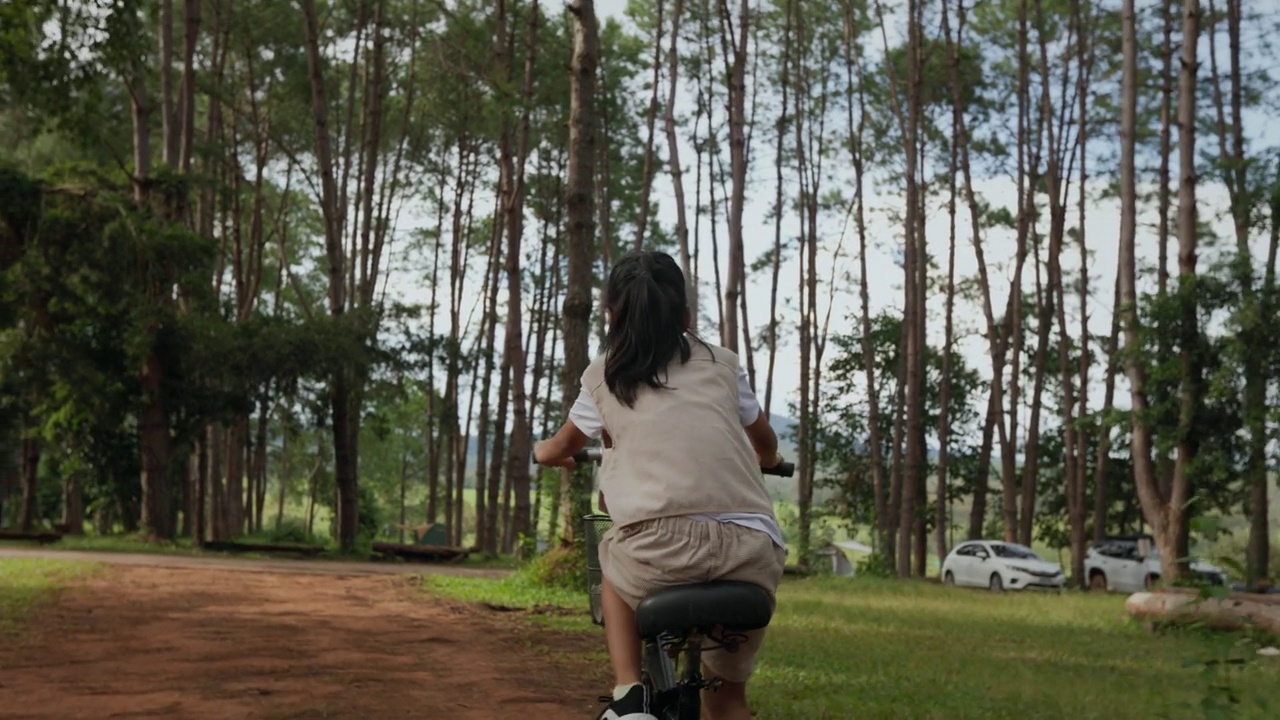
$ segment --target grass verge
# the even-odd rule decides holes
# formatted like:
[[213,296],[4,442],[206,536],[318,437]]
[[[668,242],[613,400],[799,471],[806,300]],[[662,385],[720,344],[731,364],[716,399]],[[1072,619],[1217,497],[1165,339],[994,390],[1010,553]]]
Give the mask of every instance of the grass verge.
[[8,559],[0,561],[0,637],[11,636],[21,629],[32,613],[42,604],[52,599],[60,588],[71,580],[89,573],[96,568],[95,564],[44,560]]
[[[1152,635],[1126,616],[1122,596],[1076,593],[995,595],[922,583],[822,577],[785,581],[779,595],[780,604],[751,685],[752,702],[760,717],[770,720],[842,720],[846,718],[1134,718],[1271,717],[1280,703],[1280,658],[1259,657],[1236,636],[1191,629]],[[585,593],[540,587],[523,571],[500,580],[441,577],[424,578],[427,590],[460,600],[540,611],[534,618],[553,618],[556,626],[574,630],[590,629]],[[1243,666],[1206,664],[1234,657],[1248,659]],[[1208,706],[1229,704],[1228,715],[1213,715]],[[546,612],[547,607],[560,608],[564,616]],[[1222,668],[1234,668],[1228,679]],[[1229,702],[1233,692],[1241,702]]]
[[561,630],[583,632],[595,629],[589,618],[589,603],[585,592],[543,585],[533,580],[530,571],[526,568],[499,579],[478,578],[428,574],[421,579],[425,590],[457,600],[484,605],[497,610],[527,610],[527,617],[536,622]]

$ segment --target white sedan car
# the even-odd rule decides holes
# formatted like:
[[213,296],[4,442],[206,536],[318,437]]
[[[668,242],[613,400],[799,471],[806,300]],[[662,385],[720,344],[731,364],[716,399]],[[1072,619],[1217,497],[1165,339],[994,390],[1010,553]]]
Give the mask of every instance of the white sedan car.
[[1043,560],[1031,549],[1018,544],[987,540],[961,542],[947,556],[941,566],[942,579],[947,585],[981,587],[987,587],[995,592],[1032,588],[1057,590],[1065,587],[1065,575],[1060,565]]

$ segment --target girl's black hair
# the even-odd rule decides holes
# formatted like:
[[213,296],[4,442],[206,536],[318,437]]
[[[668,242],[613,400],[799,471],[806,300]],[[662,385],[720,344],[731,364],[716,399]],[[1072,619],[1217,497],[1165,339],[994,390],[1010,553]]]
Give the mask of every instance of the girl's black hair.
[[634,407],[637,391],[642,384],[656,389],[666,387],[660,375],[678,355],[681,363],[689,361],[691,350],[685,334],[688,308],[684,275],[672,257],[658,251],[635,251],[625,254],[612,268],[606,288],[605,303],[613,318],[607,334],[607,349],[604,374],[607,387],[618,400],[630,407]]

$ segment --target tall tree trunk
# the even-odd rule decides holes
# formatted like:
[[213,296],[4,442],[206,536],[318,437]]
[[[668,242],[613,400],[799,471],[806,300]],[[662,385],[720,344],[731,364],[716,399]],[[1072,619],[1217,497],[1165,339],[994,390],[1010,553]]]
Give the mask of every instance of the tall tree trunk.
[[196,90],[195,77],[195,53],[198,42],[201,19],[201,0],[184,0],[184,16],[185,30],[183,52],[183,71],[180,104],[181,138],[179,160],[179,169],[184,173],[189,172],[194,151]]
[[[1176,76],[1173,66],[1173,59],[1176,52],[1173,35],[1177,11],[1176,0],[1160,0],[1159,6],[1163,27],[1163,38],[1160,52],[1162,57],[1160,81],[1161,87],[1159,149],[1160,155],[1157,184],[1157,240],[1159,246],[1157,268],[1157,298],[1162,306],[1166,305],[1169,291],[1169,242],[1171,235],[1171,172],[1173,105]],[[1172,491],[1173,463],[1167,452],[1157,452],[1154,459],[1156,474],[1162,496],[1168,498]],[[1158,332],[1157,337],[1158,358],[1167,358],[1173,353],[1174,339],[1169,332]],[[1157,406],[1164,406],[1172,395],[1171,384],[1158,383],[1149,389]]]
[[[1257,472],[1251,481],[1249,502],[1251,511],[1249,545],[1249,564],[1251,571],[1259,576],[1268,576],[1271,566],[1269,516],[1270,507],[1269,496],[1269,478],[1267,472]],[[1261,317],[1268,318],[1273,316],[1276,291],[1277,256],[1280,249],[1280,215],[1280,170],[1272,186],[1269,208],[1272,220],[1261,300]],[[1258,448],[1265,444],[1265,432],[1259,432],[1255,438],[1251,453],[1257,465],[1265,468],[1265,462],[1257,459],[1260,454],[1265,455],[1265,451]]]
[[[940,385],[940,405],[937,427],[938,447],[935,515],[934,519],[935,551],[940,562],[948,553],[947,531],[948,519],[950,412],[954,343],[955,267],[957,233],[957,189],[958,149],[955,142],[950,142],[948,162],[948,200],[947,209],[949,225],[947,280],[944,319],[944,339]],[[958,138],[960,122],[958,115],[963,111],[953,103],[951,135]],[[948,47],[948,61],[954,73],[959,62],[957,47]],[[943,0],[941,8],[945,33],[949,35],[948,0]]]
[[193,509],[193,521],[191,525],[193,545],[198,548],[203,546],[207,535],[207,519],[206,510],[208,503],[208,484],[210,479],[209,466],[211,455],[209,451],[209,445],[206,434],[197,441],[196,460],[196,469],[193,474],[195,486]]
[[903,129],[906,192],[905,235],[907,248],[905,261],[906,293],[904,322],[906,378],[905,402],[906,446],[897,562],[899,577],[908,577],[911,573],[912,535],[919,499],[917,494],[924,472],[923,380],[924,350],[921,342],[925,320],[924,289],[920,281],[921,264],[928,262],[922,251],[924,247],[920,221],[921,203],[917,149],[922,106],[920,92],[922,77],[921,43],[923,31],[920,15],[922,11],[917,0],[908,0],[908,14],[906,113]]
[[651,85],[651,93],[646,114],[646,133],[644,151],[644,161],[639,209],[639,216],[636,222],[635,250],[643,249],[649,219],[655,159],[654,147],[655,129],[658,109],[662,64],[662,41],[663,37],[665,0],[656,0],[655,14]]
[[284,422],[281,423],[281,441],[280,460],[277,471],[278,490],[276,516],[273,528],[278,532],[282,529],[285,507],[290,479],[290,469],[289,454],[291,434],[288,405],[286,405]]
[[[808,566],[809,556],[813,489],[807,467],[812,464],[810,437],[816,429],[811,413],[810,398],[812,393],[814,358],[813,334],[817,331],[812,322],[811,296],[808,290],[809,278],[816,275],[809,248],[817,239],[810,236],[815,223],[816,199],[809,166],[814,159],[809,155],[804,132],[814,133],[813,124],[817,119],[801,104],[808,91],[805,69],[806,56],[802,51],[794,66],[789,81],[795,82],[796,106],[795,138],[799,204],[801,221],[798,242],[798,270],[800,366],[799,403],[800,414],[796,432],[798,477],[798,562],[803,568]],[[792,23],[798,36],[804,38],[807,32],[803,15],[795,3],[788,3]]]
[[1178,203],[1180,342],[1180,393],[1177,452],[1171,491],[1164,510],[1144,502],[1144,511],[1154,528],[1153,515],[1164,514],[1163,533],[1157,532],[1157,542],[1160,546],[1163,574],[1166,579],[1176,579],[1181,576],[1189,550],[1186,531],[1189,527],[1188,506],[1192,491],[1191,467],[1199,451],[1198,407],[1203,391],[1202,384],[1196,274],[1198,230],[1197,226],[1195,148],[1197,49],[1199,38],[1200,9],[1198,0],[1183,0],[1183,44],[1179,78],[1178,118],[1179,130],[1179,182]]
[[[495,362],[495,341],[499,287],[499,274],[502,267],[502,240],[505,232],[501,223],[495,223],[485,286],[487,290],[481,326],[483,369],[481,377],[480,408],[477,447],[476,493],[476,545],[491,554],[496,553],[495,542],[500,481],[499,465],[496,459],[501,453],[502,443],[499,439],[504,432],[508,389],[510,382],[510,366],[505,356],[500,364],[500,375],[498,396],[499,408],[496,421],[491,422],[491,386]],[[491,431],[494,438],[491,448],[489,439]],[[486,462],[491,456],[496,460],[492,463]]]
[[[1089,130],[1088,113],[1089,109],[1088,92],[1092,75],[1094,52],[1094,37],[1090,11],[1083,0],[1073,0],[1073,14],[1078,31],[1078,118],[1079,180],[1076,239],[1080,253],[1079,310],[1080,325],[1078,367],[1078,405],[1076,418],[1082,420],[1088,416],[1089,374],[1092,361],[1091,336],[1089,328],[1089,256],[1086,230],[1088,174],[1087,169]],[[1077,499],[1078,517],[1069,518],[1072,536],[1073,572],[1075,567],[1075,557],[1084,555],[1086,509],[1085,500],[1088,483],[1088,447],[1087,436],[1083,429],[1076,429],[1076,470],[1075,491]],[[1080,582],[1087,582],[1082,576]]]
[[[1075,418],[1076,405],[1073,368],[1070,353],[1070,337],[1066,323],[1064,282],[1061,260],[1066,231],[1067,187],[1063,165],[1069,163],[1069,157],[1074,157],[1074,147],[1068,152],[1066,145],[1067,130],[1065,125],[1056,125],[1049,90],[1049,71],[1047,40],[1044,33],[1039,33],[1040,60],[1042,84],[1042,103],[1048,137],[1048,154],[1047,185],[1050,204],[1050,243],[1048,263],[1048,275],[1050,302],[1057,322],[1060,384],[1062,388],[1061,414],[1064,431],[1064,493],[1067,507],[1072,563],[1072,577],[1076,583],[1084,585],[1083,557],[1084,553],[1084,495],[1077,466],[1084,456],[1077,454],[1078,445]],[[1077,6],[1071,22],[1073,32],[1079,36],[1078,44],[1084,42]],[[1043,27],[1044,17],[1041,0],[1036,0],[1037,25]],[[1087,281],[1087,265],[1082,265],[1082,283]],[[1048,328],[1040,328],[1044,335],[1052,331]],[[1067,73],[1063,72],[1064,96]],[[1043,374],[1043,363],[1036,372]]]
[[485,509],[486,519],[484,524],[485,534],[484,541],[481,545],[488,554],[495,555],[499,552],[500,493],[503,483],[503,462],[506,458],[506,440],[505,429],[511,381],[511,364],[505,356],[500,364],[498,408],[493,430],[494,438],[488,475],[487,498]]
[[[775,165],[774,238],[772,261],[769,322],[768,327],[768,354],[765,389],[764,411],[767,417],[772,417],[772,407],[775,367],[778,345],[778,291],[782,261],[782,224],[785,213],[783,161],[784,141],[789,120],[789,106],[791,83],[784,80],[781,84],[781,107],[776,126]],[[784,79],[791,76],[792,50],[792,15],[789,0],[785,14],[782,47],[781,74]]]
[[[1159,154],[1159,161],[1157,193],[1157,234],[1158,246],[1157,279],[1158,297],[1162,300],[1167,296],[1169,275],[1168,250],[1170,231],[1170,160],[1172,152],[1172,123],[1175,74],[1173,70],[1173,58],[1175,50],[1172,39],[1176,9],[1175,0],[1159,0],[1159,7],[1163,28],[1163,38],[1161,46],[1161,68]],[[1167,353],[1168,343],[1162,332],[1161,337],[1161,346]]]
[[434,244],[431,280],[431,294],[428,333],[431,349],[427,358],[428,395],[426,424],[424,441],[428,455],[428,479],[426,517],[427,524],[435,523],[438,514],[439,492],[440,452],[439,437],[444,434],[439,422],[440,406],[437,393],[435,372],[438,341],[436,334],[436,316],[439,307],[438,302],[439,269],[441,249],[443,242],[443,223],[445,200],[442,186],[437,199],[437,227]]
[[[1038,184],[1038,156],[1029,150],[1032,141],[1030,131],[1030,79],[1028,0],[1020,0],[1018,8],[1018,102],[1017,174],[1018,190],[1017,236],[1019,256],[1026,257],[1031,234],[1035,192]],[[1023,335],[1023,290],[1019,273],[1017,282],[1011,289],[1011,302],[1012,314],[1005,319],[1011,323],[1009,335],[1012,344],[1010,359],[1007,437],[1002,437],[1002,505],[1004,525],[1004,539],[1011,542],[1016,540],[1019,528],[1018,517],[1017,448]]]
[[[1123,55],[1121,101],[1121,128],[1120,181],[1121,209],[1118,277],[1120,286],[1120,306],[1127,352],[1126,365],[1131,397],[1132,451],[1135,480],[1140,501],[1161,542],[1161,554],[1173,549],[1165,546],[1169,537],[1163,515],[1157,510],[1165,504],[1156,480],[1151,455],[1151,434],[1146,422],[1146,369],[1136,351],[1140,343],[1141,328],[1137,305],[1135,248],[1137,217],[1135,160],[1136,154],[1138,66],[1137,61],[1138,49],[1134,0],[1124,0],[1122,12],[1122,47]],[[1165,568],[1166,574],[1176,572],[1176,565],[1169,554],[1169,567]]]
[[987,502],[989,491],[991,466],[996,425],[1000,422],[1000,411],[999,396],[992,392],[988,397],[988,405],[986,417],[984,421],[973,493],[967,537],[971,540],[983,539],[985,532]]
[[687,284],[687,295],[695,332],[700,318],[695,264],[690,252],[687,205],[683,182],[683,171],[679,156],[679,139],[675,111],[677,96],[679,62],[680,58],[679,45],[681,21],[684,16],[684,0],[674,0],[670,45],[667,54],[668,77],[667,96],[664,108],[664,123],[669,159],[668,168],[674,195],[676,215],[676,235],[682,268]]
[[268,425],[270,417],[270,401],[264,392],[260,407],[254,451],[253,470],[255,493],[253,497],[254,505],[253,515],[252,532],[261,532],[263,528],[263,517],[265,504],[267,480],[267,457]]
[[726,39],[737,33],[732,45],[732,59],[728,77],[729,131],[732,189],[729,201],[728,234],[728,274],[726,279],[724,301],[727,313],[722,328],[722,335],[726,349],[739,353],[741,329],[738,304],[745,285],[745,272],[743,231],[742,227],[747,176],[746,138],[745,131],[746,63],[750,13],[747,0],[740,0],[736,29],[729,12],[727,0],[720,0],[721,26]]
[[[559,474],[547,478],[542,470],[539,477],[539,489],[549,491],[548,506],[548,545],[558,537],[561,514],[560,509],[562,495]],[[544,435],[549,434],[555,401],[554,392],[555,384],[551,380],[558,370],[556,357],[553,352],[548,352],[547,384],[546,393],[543,399],[543,415]],[[557,243],[553,264],[553,276],[551,293],[544,311],[550,313],[560,296],[564,279],[563,264],[560,259],[560,244]],[[555,202],[555,233],[563,237],[565,216],[562,203]],[[551,328],[549,348],[557,348],[562,325],[548,317],[547,321]],[[555,197],[563,196],[561,178],[565,176],[565,172],[556,172]],[[563,148],[557,148],[557,169],[563,169],[564,157]]]
[[[454,482],[457,457],[456,446],[460,428],[459,376],[461,371],[462,353],[461,342],[462,334],[460,317],[467,262],[468,237],[464,233],[464,206],[467,218],[471,215],[475,187],[471,169],[476,160],[466,135],[458,138],[459,159],[452,215],[452,238],[450,260],[450,326],[447,357],[446,382],[437,455],[443,457],[445,482],[444,491],[443,518],[447,528],[447,535],[451,538],[454,532]],[[487,281],[491,274],[487,269],[484,275],[486,283],[481,297],[488,296]]]
[[[850,138],[851,159],[854,169],[856,202],[855,217],[859,246],[859,288],[860,294],[861,348],[868,400],[868,439],[871,468],[875,522],[875,548],[879,553],[891,552],[893,539],[890,535],[883,452],[884,440],[881,434],[881,420],[870,307],[867,232],[865,216],[864,132],[867,116],[865,87],[866,83],[861,64],[857,63],[858,97],[857,101],[859,117],[855,128],[853,117],[854,62],[861,59],[855,53],[852,30],[856,22],[850,5],[845,15],[846,37],[844,56],[846,69],[847,121]],[[780,261],[780,242],[775,240],[775,266]],[[781,187],[779,183],[777,209],[781,220]],[[789,57],[789,28],[788,24],[788,44],[785,57]],[[783,90],[785,116],[786,83]],[[771,339],[771,353],[777,337]],[[776,272],[774,298],[776,294]],[[776,320],[771,326],[776,328]]]
[[[970,155],[970,140],[964,113],[957,115],[959,127],[958,143],[960,167],[964,180],[964,190],[970,217],[971,239],[978,268],[978,280],[992,364],[991,395],[987,421],[984,426],[983,449],[980,453],[977,486],[970,522],[970,535],[973,540],[983,535],[993,439],[992,434],[1000,439],[1002,462],[1002,485],[1012,482],[1014,475],[1013,463],[1017,428],[1006,422],[1004,376],[1011,340],[1015,359],[1021,351],[1021,283],[1027,252],[1026,241],[1019,242],[1016,254],[1014,274],[1003,316],[997,324],[991,294],[991,284],[984,250],[982,208],[974,188]],[[964,47],[963,35],[966,19],[966,9],[962,1],[957,8],[958,23],[954,40],[947,31],[949,47]],[[953,66],[951,88],[953,107],[963,107],[962,88],[957,67]],[[1015,361],[1009,406],[1017,408],[1017,369]],[[1011,502],[1012,489],[1004,487],[1006,491],[1005,503]],[[1006,530],[1011,529],[1006,518]]]
[[218,532],[220,539],[232,539],[242,532],[244,507],[243,500],[243,483],[245,472],[245,452],[247,417],[239,415],[225,433],[225,445],[222,449],[225,454],[225,463],[226,475],[221,498],[222,510],[221,516],[222,524]]
[[21,472],[22,492],[19,516],[19,529],[23,532],[32,532],[37,516],[38,469],[41,453],[39,441],[34,437],[29,436],[22,439],[22,461]]
[[[1035,241],[1037,325],[1037,342],[1033,363],[1031,409],[1023,455],[1022,476],[1020,486],[1020,507],[1018,515],[1017,542],[1028,546],[1032,544],[1037,493],[1038,465],[1042,400],[1049,342],[1054,314],[1054,303],[1052,287],[1046,292],[1042,280],[1038,237]],[[1048,252],[1053,253],[1055,248],[1051,248]]]
[[176,124],[178,119],[173,86],[173,0],[160,0],[158,37],[159,41],[159,68],[161,99],[162,142],[162,163],[168,167],[176,167],[180,145],[180,135]]
[[[550,366],[552,359],[547,351],[548,330],[552,324],[550,311],[555,293],[552,277],[554,271],[558,277],[560,245],[550,239],[550,219],[543,215],[540,221],[540,247],[538,281],[536,286],[535,307],[533,319],[534,359],[530,394],[530,426],[540,420],[539,434],[544,437],[550,430],[551,415],[549,403],[541,403],[541,409],[535,413],[535,409],[540,403],[541,380],[546,377],[548,390],[552,384]],[[529,521],[528,533],[536,538],[540,530],[540,512],[542,504],[543,486],[540,472],[529,480],[533,487],[533,505]],[[539,158],[540,174],[544,174],[549,163]],[[549,254],[548,249],[553,247],[554,251]]]
[[214,423],[208,427],[206,444],[208,457],[208,498],[210,507],[209,518],[209,537],[214,540],[225,540],[225,522],[226,506],[222,480],[227,430],[219,424]]
[[[1041,117],[1047,136],[1047,167],[1045,176],[1050,213],[1049,242],[1047,264],[1047,289],[1041,284],[1040,263],[1037,243],[1037,301],[1039,308],[1037,322],[1038,338],[1035,361],[1031,418],[1025,451],[1019,538],[1023,545],[1032,545],[1038,480],[1040,423],[1049,340],[1054,330],[1053,323],[1057,320],[1060,383],[1063,391],[1061,410],[1064,433],[1064,487],[1069,516],[1076,516],[1074,485],[1076,475],[1074,422],[1073,415],[1075,407],[1070,359],[1069,336],[1066,329],[1061,257],[1065,234],[1066,206],[1063,165],[1067,163],[1066,129],[1057,124],[1050,88],[1052,84],[1048,56],[1048,40],[1045,33],[1038,31],[1041,85]],[[1045,20],[1041,0],[1035,0],[1035,27],[1043,27]]]
[[1109,337],[1105,356],[1107,360],[1104,379],[1104,400],[1099,416],[1099,423],[1094,472],[1094,542],[1100,542],[1106,537],[1109,502],[1108,491],[1108,478],[1113,427],[1109,417],[1113,409],[1116,374],[1120,363],[1118,353],[1120,346],[1119,341],[1121,325],[1120,298],[1120,280],[1118,276],[1114,292],[1113,306],[1118,310],[1113,313]]
[[[453,481],[454,494],[453,499],[453,512],[449,519],[449,526],[453,528],[451,544],[461,547],[464,543],[465,501],[465,483],[468,465],[468,451],[475,410],[475,393],[472,391],[469,401],[465,429],[458,433],[454,433],[452,454],[455,458],[453,468],[454,472]],[[469,547],[477,547],[480,539],[477,531],[476,541]],[[478,495],[482,488],[478,483],[476,489]],[[477,506],[477,523],[479,516],[479,510]]]
[[[564,359],[562,380],[564,413],[568,413],[580,390],[580,377],[588,364],[588,338],[592,306],[591,289],[591,259],[596,241],[594,198],[596,143],[596,73],[599,54],[599,42],[594,0],[577,0],[569,7],[574,19],[569,130],[569,164],[565,203],[568,210],[568,279],[563,310]],[[584,469],[562,471],[561,496],[562,538],[568,544],[577,538],[578,520],[590,511],[591,475]]]
[[[529,460],[532,443],[528,397],[525,390],[527,356],[522,345],[522,310],[520,253],[524,227],[525,171],[530,139],[530,107],[533,91],[536,59],[539,4],[534,0],[529,11],[522,97],[524,109],[520,121],[514,170],[508,166],[505,170],[509,181],[506,205],[507,239],[508,313],[504,354],[510,361],[512,384],[511,391],[512,425],[506,469],[506,480],[514,494],[515,508],[511,523],[504,522],[504,534],[512,539],[530,534],[530,483]],[[650,118],[650,145],[647,150],[647,160],[651,160],[652,112]],[[511,545],[509,539],[503,546]]]
[[149,535],[160,540],[172,540],[175,536],[171,515],[172,490],[169,416],[164,393],[166,369],[158,348],[152,348],[147,354],[142,366],[142,388],[146,400],[139,417],[140,442],[142,447],[142,489],[143,499],[141,524]]
[[[316,143],[316,157],[321,183],[321,208],[324,221],[327,267],[329,312],[336,319],[346,313],[346,259],[343,238],[345,224],[344,193],[339,195],[334,169],[329,126],[329,110],[319,40],[319,29],[314,0],[301,0],[305,26],[305,40]],[[351,409],[353,374],[350,368],[338,368],[334,373],[330,388],[330,401],[337,495],[338,541],[343,552],[354,552],[358,522],[358,482]],[[355,105],[349,102],[348,110]]]
[[[1217,118],[1217,131],[1224,184],[1228,190],[1236,239],[1235,275],[1243,297],[1241,339],[1244,345],[1244,419],[1249,438],[1247,472],[1249,491],[1247,507],[1250,523],[1246,568],[1250,585],[1268,573],[1270,544],[1267,457],[1267,379],[1264,349],[1268,344],[1264,327],[1270,317],[1271,289],[1275,272],[1269,264],[1265,266],[1266,277],[1260,291],[1255,288],[1255,260],[1249,243],[1252,224],[1248,167],[1243,129],[1243,94],[1241,71],[1241,3],[1237,0],[1227,0],[1226,12],[1229,50],[1229,101],[1224,100],[1218,68],[1216,40],[1219,15],[1211,0],[1208,7],[1211,20],[1209,35],[1211,82]],[[1229,127],[1226,117],[1226,106],[1229,102],[1231,118]],[[1280,220],[1272,213],[1272,226],[1280,225]]]

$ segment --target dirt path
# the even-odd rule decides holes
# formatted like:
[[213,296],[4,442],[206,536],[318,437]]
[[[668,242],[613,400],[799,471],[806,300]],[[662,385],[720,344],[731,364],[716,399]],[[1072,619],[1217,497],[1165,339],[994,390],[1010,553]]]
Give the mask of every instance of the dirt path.
[[58,603],[44,610],[20,640],[0,647],[0,720],[74,720],[84,718],[157,718],[203,720],[276,720],[312,718],[449,718],[453,720],[489,720],[513,713],[531,718],[589,718],[600,709],[595,699],[607,681],[606,669],[586,656],[600,652],[601,638],[591,635],[564,635],[477,608],[422,596],[413,581],[401,576],[325,576],[181,568],[128,566],[109,568],[69,590]]
[[13,548],[0,548],[0,558],[38,558],[160,568],[191,569],[220,569],[241,572],[266,572],[274,574],[337,575],[344,576],[383,575],[415,575],[438,574],[477,577],[502,577],[510,572],[506,570],[474,568],[445,564],[346,561],[311,559],[264,559],[177,555],[158,553],[129,553],[105,551],[83,551]]

